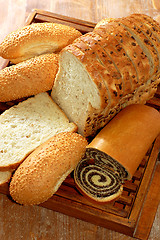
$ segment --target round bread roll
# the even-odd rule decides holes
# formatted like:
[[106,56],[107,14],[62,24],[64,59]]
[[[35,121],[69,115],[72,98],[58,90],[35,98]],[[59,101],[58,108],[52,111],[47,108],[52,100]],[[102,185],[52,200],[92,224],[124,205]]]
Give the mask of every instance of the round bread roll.
[[10,66],[5,68],[0,71],[0,102],[5,102],[15,100],[20,98],[27,97],[38,94],[38,93],[45,92],[51,89],[54,83],[55,78],[58,70],[58,58],[59,58],[57,54],[51,53],[53,54],[46,54],[32,58],[30,59],[15,65]]
[[21,28],[16,31],[12,32],[6,36],[0,45],[0,56],[6,59],[8,59],[13,63],[18,63],[28,59],[42,54],[51,53],[59,51],[64,47],[73,42],[73,40],[82,35],[80,32],[72,27],[60,24],[54,23],[35,23]]
[[25,205],[29,205],[40,204],[48,199],[57,191],[61,184],[76,166],[84,154],[86,149],[87,143],[86,139],[80,135],[76,133],[61,133],[56,135],[52,138],[43,144],[28,156],[15,172],[11,181],[9,190],[11,196],[17,203]]

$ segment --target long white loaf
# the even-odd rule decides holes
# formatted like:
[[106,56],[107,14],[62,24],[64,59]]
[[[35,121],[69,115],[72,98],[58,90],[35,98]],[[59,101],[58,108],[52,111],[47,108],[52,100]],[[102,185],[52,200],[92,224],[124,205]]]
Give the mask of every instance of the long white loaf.
[[109,121],[122,109],[128,105],[136,103],[145,104],[148,99],[152,98],[160,81],[160,58],[159,54],[160,30],[160,25],[150,17],[142,14],[135,14],[121,19],[106,19],[97,25],[93,32],[88,33],[76,39],[73,43],[62,50],[60,56],[59,70],[52,91],[52,97],[59,105],[70,119],[77,124],[80,133],[87,137],[93,135]]

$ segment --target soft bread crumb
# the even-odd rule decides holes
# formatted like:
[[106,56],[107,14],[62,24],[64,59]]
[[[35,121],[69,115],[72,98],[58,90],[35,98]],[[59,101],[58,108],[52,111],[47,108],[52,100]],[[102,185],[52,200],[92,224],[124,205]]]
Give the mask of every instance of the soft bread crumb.
[[12,172],[10,171],[1,171],[0,174],[0,185],[1,185],[7,182],[11,179]]
[[86,139],[80,135],[76,133],[59,133],[40,146],[32,153],[31,153],[15,172],[11,181],[10,188],[10,193],[12,198],[18,203],[26,205],[30,205],[39,204],[45,201],[51,197],[57,190],[63,181],[76,166],[81,159],[85,152],[86,147],[87,143]]

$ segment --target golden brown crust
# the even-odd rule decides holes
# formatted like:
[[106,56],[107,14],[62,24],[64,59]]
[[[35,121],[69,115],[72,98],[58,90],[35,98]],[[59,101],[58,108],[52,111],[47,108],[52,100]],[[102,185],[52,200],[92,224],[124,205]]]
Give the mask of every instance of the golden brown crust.
[[[98,62],[92,62],[92,54],[89,54],[89,58],[88,59],[87,54],[84,54],[85,50],[83,49],[85,49],[88,51],[90,49],[86,49],[86,46],[86,45],[82,43],[81,46],[76,43],[74,43],[61,50],[63,51],[61,52],[66,51],[70,52],[76,56],[78,60],[82,63],[88,72],[91,78],[96,85],[99,92],[100,97],[101,101],[101,106],[100,106],[102,109],[105,108],[108,103],[108,99],[109,99],[106,89],[105,85],[101,76],[97,70],[97,68]],[[90,62],[90,64],[87,63]],[[82,51],[84,50],[84,52]]]
[[0,45],[0,54],[3,58],[10,59],[13,63],[17,63],[33,57],[39,55],[46,53],[51,53],[59,51],[64,47],[73,42],[73,40],[82,35],[78,30],[77,30],[69,26],[64,25],[55,23],[33,23],[33,24],[23,27],[14,32],[12,32],[4,39]]
[[[138,45],[134,38],[127,29],[125,29],[122,25],[118,23],[118,20],[114,20],[113,22],[109,24],[103,25],[101,26],[99,23],[99,27],[94,30],[96,32],[99,34],[105,30],[111,34],[119,43],[124,50],[126,55],[129,57],[136,71],[135,79],[137,78],[139,84],[143,83],[144,81],[145,80],[149,78],[149,68],[150,68],[148,59],[147,58],[143,52],[142,48]],[[137,84],[133,77],[132,76],[131,80],[133,84],[133,88],[135,88]],[[104,21],[105,23],[105,18]]]
[[84,155],[87,144],[87,140],[80,135],[76,133],[61,133],[56,135],[52,138],[43,144],[39,147],[32,153],[29,156],[20,166],[16,171],[12,178],[9,190],[12,197],[15,201],[21,204],[28,205],[38,204],[45,201],[53,195],[57,190],[61,184],[64,180],[75,167],[82,157]]
[[20,98],[38,94],[38,93],[45,92],[51,89],[53,85],[55,77],[57,73],[58,69],[58,55],[56,54],[45,54],[25,61],[16,65],[13,65],[5,68],[0,71],[0,102],[3,102],[15,100]]
[[137,168],[151,145],[154,140],[160,132],[160,113],[155,109],[151,107],[140,104],[132,104],[124,109],[105,126],[87,147],[88,148],[95,148],[109,155],[120,163],[128,171],[130,178],[134,174]]

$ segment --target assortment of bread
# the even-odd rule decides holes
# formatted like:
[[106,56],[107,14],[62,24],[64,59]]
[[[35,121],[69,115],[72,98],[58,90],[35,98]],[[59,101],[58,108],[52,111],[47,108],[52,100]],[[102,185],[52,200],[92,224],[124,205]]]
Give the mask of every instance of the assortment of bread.
[[[24,204],[39,204],[51,197],[58,189],[70,172],[74,170],[74,176],[78,189],[88,197],[97,202],[107,202],[115,199],[120,196],[123,190],[123,180],[131,178],[149,147],[160,132],[160,113],[152,108],[144,105],[154,94],[160,81],[160,44],[160,25],[150,17],[142,14],[135,14],[121,19],[104,19],[98,23],[93,31],[83,35],[73,27],[52,23],[34,23],[9,34],[0,45],[0,56],[9,60],[13,64],[0,71],[0,103],[22,98],[29,97],[18,104],[5,111],[0,115],[0,177],[2,183],[10,181],[10,194],[17,203]],[[91,143],[87,142],[86,137],[93,137]],[[97,130],[102,129],[97,136]]]

